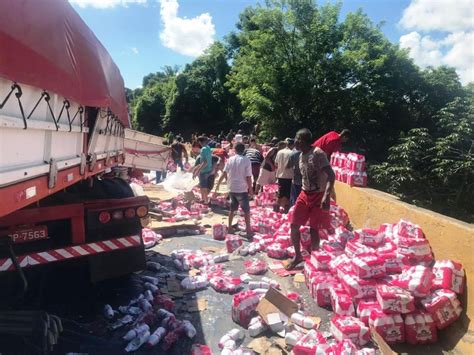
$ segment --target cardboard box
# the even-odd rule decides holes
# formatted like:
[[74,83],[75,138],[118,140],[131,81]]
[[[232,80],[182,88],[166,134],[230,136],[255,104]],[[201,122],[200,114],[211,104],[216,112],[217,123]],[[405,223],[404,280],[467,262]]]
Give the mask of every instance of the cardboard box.
[[284,326],[293,313],[298,312],[298,305],[287,297],[277,290],[271,287],[260,301],[256,309],[258,313],[262,318],[265,323],[269,326],[271,330],[277,333],[283,332],[284,337]]

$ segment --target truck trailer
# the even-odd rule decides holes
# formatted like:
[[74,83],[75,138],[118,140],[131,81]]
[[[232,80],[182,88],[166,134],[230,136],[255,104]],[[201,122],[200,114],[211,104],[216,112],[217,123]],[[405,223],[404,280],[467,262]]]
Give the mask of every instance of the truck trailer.
[[118,68],[102,44],[66,0],[2,0],[0,4],[0,278],[9,272],[18,274],[25,290],[27,286],[27,270],[47,264],[88,259],[92,281],[97,281],[122,275],[142,269],[146,264],[141,232],[141,219],[147,215],[149,202],[146,196],[135,196],[127,182],[108,173],[118,167],[131,167],[159,170],[165,166],[170,151],[160,138],[131,130],[123,80]]

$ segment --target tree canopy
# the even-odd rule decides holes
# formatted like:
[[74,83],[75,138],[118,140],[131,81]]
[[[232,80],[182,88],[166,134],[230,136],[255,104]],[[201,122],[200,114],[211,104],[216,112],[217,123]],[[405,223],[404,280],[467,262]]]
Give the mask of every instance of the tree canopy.
[[370,167],[371,184],[395,194],[408,201],[473,221],[474,212],[468,202],[474,197],[473,156],[473,83],[463,87],[455,70],[447,67],[421,69],[408,57],[408,53],[389,41],[381,30],[381,24],[375,24],[360,10],[340,18],[341,4],[318,5],[312,0],[268,0],[264,6],[247,7],[240,15],[235,30],[227,35],[222,42],[216,42],[184,69],[169,66],[143,77],[143,87],[127,93],[135,128],[154,134],[172,131],[189,137],[192,132],[217,133],[237,128],[242,121],[259,125],[261,138],[292,136],[300,127],[310,128],[316,137],[329,131],[348,128],[352,131],[349,150],[365,154]]

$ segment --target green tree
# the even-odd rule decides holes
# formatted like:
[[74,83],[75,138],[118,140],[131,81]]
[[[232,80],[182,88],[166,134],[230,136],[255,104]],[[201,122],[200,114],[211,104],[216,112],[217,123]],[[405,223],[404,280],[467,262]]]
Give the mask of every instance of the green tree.
[[204,54],[186,66],[182,73],[177,76],[175,81],[176,85],[169,94],[164,125],[167,129],[188,135],[196,131],[210,133],[217,133],[221,130],[227,129],[232,125],[240,121],[240,107],[238,99],[225,87],[226,77],[230,69],[227,59],[227,51],[222,43],[216,42],[207,49]]
[[420,77],[418,69],[403,51],[388,41],[382,33],[361,11],[349,15],[341,22],[339,18],[340,4],[319,7],[311,0],[285,0],[279,1],[269,1],[267,7],[250,8],[244,11],[237,26],[239,31],[228,36],[228,44],[234,57],[228,84],[232,92],[237,94],[243,106],[244,117],[255,122],[262,122],[264,130],[283,137],[293,133],[304,125],[309,128],[318,136],[332,129],[351,128],[357,138],[357,145],[372,153],[374,160],[383,157],[391,142],[395,142],[401,128],[411,123],[412,117],[410,109],[418,88],[417,81]]
[[371,176],[379,186],[407,201],[436,210],[442,213],[474,222],[474,211],[471,206],[474,198],[474,102],[472,94],[466,97],[457,97],[442,108],[438,112],[432,119],[436,121],[435,126],[430,133],[427,128],[419,128],[410,130],[406,136],[400,137],[399,143],[390,148],[387,162],[371,167]]

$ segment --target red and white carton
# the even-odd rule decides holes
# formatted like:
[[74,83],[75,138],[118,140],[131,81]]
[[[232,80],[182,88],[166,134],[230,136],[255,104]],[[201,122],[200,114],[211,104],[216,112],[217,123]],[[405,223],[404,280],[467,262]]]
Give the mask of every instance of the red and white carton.
[[420,226],[408,221],[401,219],[398,223],[394,225],[393,232],[396,236],[406,238],[424,238],[424,234]]
[[277,243],[281,244],[284,248],[286,248],[292,245],[292,243],[290,235],[286,234],[276,234],[275,239],[274,237],[274,242]]
[[354,355],[358,352],[358,348],[351,340],[347,339],[343,339],[342,341],[332,345],[327,354],[330,355]]
[[218,240],[225,240],[228,230],[226,225],[222,224],[214,224],[212,227],[212,231],[213,239]]
[[365,157],[366,156],[355,153],[353,153],[352,152],[347,154],[346,159],[346,168],[355,172],[364,172],[366,169],[366,162]]
[[341,243],[334,241],[325,241],[323,242],[321,247],[323,250],[324,251],[330,254],[335,256],[340,255],[344,253],[344,245],[341,244]]
[[313,251],[311,254],[310,262],[316,270],[321,271],[329,271],[329,264],[332,259],[333,255],[325,251],[321,251],[317,250],[319,251]]
[[342,316],[355,316],[355,310],[352,298],[343,288],[342,285],[338,287],[334,287],[330,289],[330,296],[332,309],[335,314]]
[[351,258],[358,256],[374,255],[376,251],[374,249],[363,244],[356,239],[350,241],[346,243],[345,251],[348,257]]
[[410,292],[397,286],[380,285],[376,287],[376,297],[382,310],[386,313],[400,313],[404,314],[412,312],[415,310],[414,298]]
[[351,260],[346,254],[342,254],[335,257],[330,261],[329,266],[330,271],[334,276],[335,274],[336,276],[338,267],[343,264],[351,264]]
[[342,276],[341,283],[348,294],[353,298],[357,300],[360,299],[366,299],[375,298],[376,294],[376,290],[377,282],[371,279],[362,279],[351,273],[349,273]]
[[372,247],[378,247],[383,243],[384,239],[384,234],[382,233],[378,230],[367,228],[363,228],[365,229],[359,229],[354,231],[354,235],[358,241],[365,245]]
[[239,236],[235,235],[230,235],[230,234],[225,237],[225,240],[228,253],[231,253],[240,247],[243,243],[242,239]]
[[404,269],[402,273],[393,281],[393,285],[400,287],[409,291],[416,297],[425,297],[430,294],[431,289],[434,276],[432,270],[424,266],[418,265],[419,266],[414,266]]
[[214,290],[218,292],[230,293],[234,293],[238,291],[241,287],[241,285],[242,281],[241,281],[240,277],[223,276],[214,276],[210,278],[209,283]]
[[346,176],[346,180],[345,182],[351,186],[366,187],[367,185],[367,174],[366,172],[348,171]]
[[244,261],[244,266],[246,270],[247,273],[253,275],[259,275],[263,274],[267,271],[267,267],[266,263],[262,260],[256,259],[251,259],[253,260],[248,260]]
[[407,258],[395,252],[390,252],[384,253],[377,254],[379,258],[383,261],[383,264],[386,274],[397,274],[401,273],[403,269],[407,266],[408,262]]
[[335,240],[337,241],[341,244],[345,246],[347,242],[356,238],[353,232],[349,231],[348,229],[343,226],[340,226],[335,229]]
[[340,287],[339,282],[330,274],[322,274],[315,277],[311,277],[310,292],[313,298],[316,302],[319,307],[326,307],[331,305],[330,290],[336,287]]
[[384,313],[381,309],[372,309],[369,319],[369,325],[374,327],[378,334],[389,344],[404,343],[405,341],[405,325],[402,316],[398,313],[388,314]]
[[423,238],[412,238],[400,237],[398,240],[398,253],[406,257],[415,261],[428,261],[428,262],[433,260],[433,256],[430,245],[428,240]]
[[313,329],[299,339],[295,345],[292,350],[294,355],[307,355],[326,354],[326,352],[329,348],[329,344],[327,342],[326,338],[320,333]]
[[384,262],[385,261],[376,255],[369,255],[367,256],[354,257],[352,260],[352,264],[354,272],[359,278],[367,279],[372,278],[378,278],[386,276]]
[[252,317],[254,316],[255,310],[259,302],[262,295],[252,290],[244,291],[238,293],[233,296],[232,307],[232,319],[237,323],[243,326],[243,327],[247,327]]
[[330,330],[336,340],[340,342],[346,339],[351,340],[355,345],[359,347],[364,345],[370,340],[370,336],[369,329],[365,324],[358,319],[354,317],[348,316],[334,316],[330,321]]
[[388,253],[394,253],[397,249],[397,247],[395,243],[389,240],[385,240],[384,243],[377,247],[376,251],[378,255]]
[[336,277],[340,280],[342,280],[345,275],[355,275],[353,268],[352,262],[346,262],[348,263],[343,263],[337,266],[336,271]]
[[287,254],[286,247],[278,243],[274,243],[274,244],[269,245],[266,249],[268,257],[278,259],[282,259],[286,258]]
[[380,306],[377,300],[373,299],[374,300],[360,300],[357,306],[357,316],[364,324],[368,326],[369,322],[370,314],[373,309],[376,309],[381,310]]
[[438,329],[444,329],[456,321],[460,316],[462,312],[462,307],[456,295],[453,291],[445,289],[436,290],[429,296],[421,300],[421,304],[427,312],[431,314],[436,324]]
[[421,344],[434,343],[438,340],[436,323],[434,321],[432,317],[428,312],[420,310],[416,310],[416,311],[405,316],[405,325],[406,339],[407,343],[415,345],[416,344]]
[[440,289],[448,289],[458,294],[462,294],[464,289],[465,281],[465,275],[464,270],[461,263],[455,261],[447,260],[437,260],[432,268],[434,276],[432,288],[433,290]]

